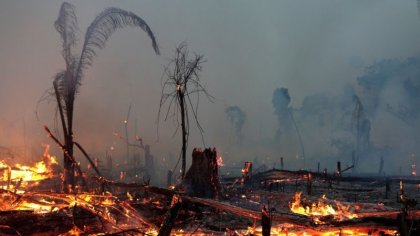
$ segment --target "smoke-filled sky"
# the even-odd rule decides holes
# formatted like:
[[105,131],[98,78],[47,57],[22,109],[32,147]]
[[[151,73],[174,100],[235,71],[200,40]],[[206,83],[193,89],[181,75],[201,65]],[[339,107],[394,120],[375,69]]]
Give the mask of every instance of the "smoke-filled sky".
[[[200,79],[215,99],[213,104],[201,96],[200,101],[199,119],[205,131],[204,136],[206,146],[215,146],[223,153],[225,161],[253,159],[262,156],[283,155],[281,150],[259,144],[274,138],[279,125],[271,102],[275,88],[288,88],[291,98],[291,106],[298,110],[307,95],[327,94],[333,97],[341,94],[345,86],[354,86],[357,91],[357,78],[364,75],[366,67],[384,59],[394,58],[402,60],[420,55],[420,20],[415,0],[339,1],[334,0],[278,1],[198,1],[194,0],[160,1],[126,1],[68,1],[75,6],[80,30],[80,45],[87,27],[97,14],[107,7],[117,7],[134,12],[145,20],[156,36],[161,52],[160,56],[154,54],[150,40],[143,31],[133,28],[120,29],[112,35],[105,48],[98,53],[91,68],[87,70],[79,93],[76,98],[74,127],[75,137],[91,153],[98,156],[102,155],[113,145],[117,150],[124,150],[124,144],[113,135],[114,131],[122,133],[125,117],[131,102],[132,110],[129,121],[131,135],[138,134],[150,145],[156,157],[177,158],[180,148],[180,134],[173,135],[175,130],[173,121],[162,122],[159,131],[159,143],[156,131],[163,67],[172,55],[175,47],[183,41],[187,42],[190,51],[204,54],[206,59]],[[44,92],[51,87],[53,75],[64,68],[59,35],[53,27],[62,1],[54,0],[0,1],[0,146],[10,147],[31,146],[39,148],[41,143],[50,142],[42,128],[44,124],[54,128],[54,102],[44,102],[37,105]],[[245,112],[247,118],[242,133],[255,147],[235,155],[230,146],[236,144],[234,128],[226,117],[225,110],[228,106],[238,106]],[[372,142],[377,146],[390,145],[379,137],[383,128],[401,124],[385,117],[372,126]],[[303,141],[308,146],[306,156],[319,152],[311,147],[311,139],[305,137],[314,136],[309,128],[302,131]],[[195,146],[204,146],[193,125],[188,152]],[[300,148],[296,140],[296,147],[287,153],[299,152]],[[410,128],[405,127],[401,137],[410,132]]]

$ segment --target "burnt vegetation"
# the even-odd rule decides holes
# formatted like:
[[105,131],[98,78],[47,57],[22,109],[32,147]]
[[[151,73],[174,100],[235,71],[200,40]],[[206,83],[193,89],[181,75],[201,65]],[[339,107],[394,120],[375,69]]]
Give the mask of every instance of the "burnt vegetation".
[[[178,44],[163,71],[157,120],[158,136],[160,121],[172,121],[175,127],[173,136],[180,132],[180,153],[177,165],[168,171],[152,153],[151,146],[136,134],[135,141],[131,143],[129,121],[132,108],[130,103],[124,124],[125,136],[114,133],[124,144],[124,163],[115,164],[111,155],[106,151],[107,170],[75,139],[74,128],[75,99],[80,91],[84,76],[98,53],[117,29],[129,27],[139,28],[146,33],[156,54],[160,53],[156,38],[148,24],[134,13],[117,8],[107,8],[92,21],[81,40],[74,6],[64,1],[54,25],[62,40],[62,53],[66,67],[55,75],[49,95],[55,102],[61,131],[54,132],[44,125],[50,141],[62,151],[63,160],[60,164],[54,156],[49,154],[49,144],[32,165],[11,164],[1,159],[0,168],[3,177],[0,181],[0,235],[194,235],[400,235],[405,236],[420,235],[420,186],[414,154],[411,163],[404,163],[404,173],[385,173],[397,162],[391,160],[391,156],[406,155],[403,149],[375,143],[372,137],[374,128],[385,114],[415,131],[411,140],[416,146],[419,140],[420,102],[420,60],[418,56],[404,60],[392,59],[379,61],[368,67],[357,79],[354,85],[348,85],[337,95],[315,94],[306,96],[298,108],[292,90],[283,86],[270,91],[272,114],[276,126],[266,145],[254,144],[246,131],[250,122],[249,113],[238,105],[225,107],[220,114],[235,136],[235,147],[243,149],[241,161],[236,164],[229,160],[231,153],[206,146],[204,132],[199,120],[200,97],[214,102],[201,77],[205,60],[203,54],[191,53],[185,42]],[[249,161],[252,151],[260,147],[275,150],[274,159],[263,160],[261,156]],[[201,136],[203,147],[193,147],[190,156],[188,145],[194,124]],[[144,165],[140,164],[139,158],[130,163],[130,146],[144,152]],[[15,159],[15,154],[12,148],[0,146],[0,156]],[[151,184],[153,180],[165,175],[167,170],[167,184]],[[397,86],[405,93],[397,98],[388,90]],[[81,165],[79,154],[88,161],[87,169]],[[299,167],[293,169],[284,167],[292,163]],[[328,148],[327,152],[320,151],[320,146]],[[275,159],[279,161],[280,168],[276,168]],[[188,157],[192,164],[187,168]],[[271,152],[263,150],[264,155]]]
[[64,175],[63,190],[66,192],[74,191],[75,183],[75,170],[77,163],[74,157],[73,122],[74,104],[76,95],[80,88],[85,70],[91,66],[98,50],[103,49],[108,39],[117,29],[127,27],[137,27],[146,32],[152,41],[153,50],[159,55],[159,49],[154,35],[150,28],[143,19],[131,12],[116,8],[109,8],[100,13],[87,28],[80,53],[79,55],[75,53],[76,47],[78,40],[77,36],[78,32],[77,19],[74,6],[69,3],[64,2],[61,7],[58,18],[54,24],[56,29],[60,35],[62,40],[62,55],[65,61],[66,68],[60,72],[56,74],[53,83],[54,93],[56,97],[62,128],[64,142],[61,146],[64,153]]

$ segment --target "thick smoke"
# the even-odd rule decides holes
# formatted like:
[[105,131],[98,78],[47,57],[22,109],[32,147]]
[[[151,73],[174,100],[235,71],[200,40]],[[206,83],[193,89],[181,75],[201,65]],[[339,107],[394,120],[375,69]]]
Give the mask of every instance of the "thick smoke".
[[382,60],[370,66],[366,70],[366,74],[357,79],[359,85],[362,89],[362,98],[367,106],[366,109],[369,115],[374,116],[379,109],[384,109],[410,125],[414,125],[419,118],[420,110],[419,111],[420,103],[420,57],[412,57],[404,60],[392,59],[388,59]]
[[352,115],[352,130],[355,136],[355,145],[354,150],[352,154],[352,163],[355,171],[358,166],[359,162],[361,156],[366,154],[370,147],[370,135],[371,125],[370,120],[366,117],[363,104],[362,103],[356,94],[354,97],[354,104],[355,102],[354,109]]
[[366,67],[364,74],[355,79],[355,86],[347,85],[336,95],[326,93],[309,95],[304,98],[300,108],[295,108],[290,105],[291,98],[287,88],[275,89],[272,101],[279,125],[275,140],[283,140],[279,143],[285,143],[283,137],[293,141],[287,145],[282,145],[282,152],[289,153],[297,153],[298,139],[293,136],[293,132],[288,132],[292,126],[290,115],[294,117],[299,128],[310,164],[314,166],[318,160],[322,163],[340,161],[347,166],[354,164],[357,172],[377,172],[368,168],[373,164],[378,166],[382,159],[387,170],[396,173],[399,168],[389,169],[396,164],[405,165],[398,161],[398,156],[405,158],[410,163],[414,161],[412,157],[419,150],[415,143],[419,142],[420,112],[420,57],[413,57],[402,60],[398,59],[385,59]]
[[309,166],[316,166],[318,161],[324,167],[336,161],[342,161],[344,165],[351,165],[351,156],[355,146],[355,140],[352,128],[352,114],[354,107],[354,89],[349,85],[344,87],[340,93],[336,96],[326,93],[309,95],[304,98],[302,105],[299,109],[293,109],[295,119],[300,128],[302,138],[306,148],[307,158],[309,161]]
[[243,138],[243,134],[242,129],[246,120],[246,114],[240,107],[236,106],[230,106],[225,109],[225,113],[227,117],[227,118],[234,127],[235,133],[237,140],[238,145],[242,144]]
[[275,140],[280,140],[282,135],[289,133],[292,127],[292,125],[289,108],[290,109],[289,105],[291,101],[291,96],[290,98],[289,92],[287,88],[278,88],[274,91],[273,95],[272,102],[274,109],[275,114],[277,117],[278,122],[279,126],[277,131],[275,135]]

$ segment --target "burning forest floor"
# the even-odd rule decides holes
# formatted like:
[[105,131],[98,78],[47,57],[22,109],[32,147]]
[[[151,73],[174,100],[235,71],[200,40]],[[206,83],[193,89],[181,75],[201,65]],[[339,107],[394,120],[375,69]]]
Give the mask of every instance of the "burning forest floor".
[[42,160],[31,167],[19,165],[10,166],[1,161],[3,174],[0,203],[0,235],[174,235],[269,235],[349,235],[420,235],[420,208],[415,200],[420,199],[420,180],[415,178],[355,177],[295,171],[272,170],[256,173],[252,177],[244,175],[236,178],[221,178],[221,192],[214,198],[199,198],[186,193],[183,188],[162,188],[136,183],[115,182],[102,177],[84,176],[88,185],[76,193],[68,194],[60,193],[60,169],[54,157],[45,152]]

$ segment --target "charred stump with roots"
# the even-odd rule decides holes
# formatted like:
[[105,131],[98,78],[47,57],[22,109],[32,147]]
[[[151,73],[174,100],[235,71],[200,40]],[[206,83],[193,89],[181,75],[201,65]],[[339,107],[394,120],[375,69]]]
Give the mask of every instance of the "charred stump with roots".
[[217,159],[217,152],[215,148],[211,149],[211,148],[204,149],[204,151],[200,148],[194,148],[192,155],[192,162],[191,166],[187,172],[184,180],[182,184],[186,191],[188,195],[197,197],[210,198],[217,199],[221,191],[221,187],[219,179]]

